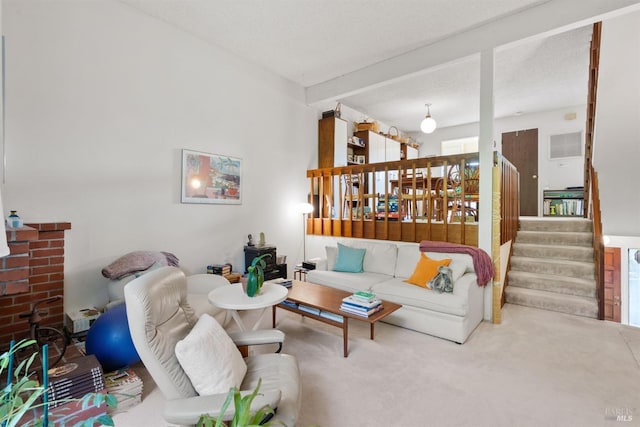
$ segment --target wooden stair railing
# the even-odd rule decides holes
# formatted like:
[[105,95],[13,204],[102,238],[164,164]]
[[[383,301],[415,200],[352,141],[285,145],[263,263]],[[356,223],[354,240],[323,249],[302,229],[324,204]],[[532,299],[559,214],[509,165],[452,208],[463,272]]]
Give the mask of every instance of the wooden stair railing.
[[604,249],[601,219],[598,176],[592,164],[596,110],[597,92],[602,22],[596,22],[593,26],[590,54],[588,92],[585,133],[584,193],[585,208],[583,217],[592,219],[593,229],[593,241],[596,287],[598,306],[598,319],[604,320]]
[[593,242],[596,284],[596,293],[598,305],[598,320],[604,320],[605,311],[604,300],[605,300],[604,293],[605,284],[604,281],[604,246],[601,219],[598,176],[594,168],[591,165],[590,170],[591,196],[590,203],[590,216],[593,226]]
[[585,152],[584,175],[584,198],[585,204],[584,217],[589,218],[588,208],[590,197],[590,183],[594,136],[596,111],[597,89],[600,51],[601,29],[601,22],[596,22],[593,26],[592,36],[590,50],[590,56],[588,92],[586,118],[585,137]]

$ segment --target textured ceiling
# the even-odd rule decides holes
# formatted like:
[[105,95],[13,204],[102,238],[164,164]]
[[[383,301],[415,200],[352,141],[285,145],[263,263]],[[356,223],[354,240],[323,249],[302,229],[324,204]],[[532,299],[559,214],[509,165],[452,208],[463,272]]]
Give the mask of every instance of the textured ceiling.
[[[546,38],[523,43],[498,51],[495,56],[495,72],[494,93],[495,117],[499,118],[586,104],[591,26],[588,26]],[[374,118],[384,117],[386,122],[408,132],[418,131],[420,122],[426,112],[424,103],[431,103],[431,113],[441,127],[477,122],[479,118],[479,56],[475,55],[466,59],[387,86],[340,99],[343,103]]]
[[545,1],[535,0],[484,0],[480,1],[456,0],[256,0],[120,0],[150,15],[159,18],[212,43],[267,67],[276,73],[304,86],[310,86],[406,52],[450,35]]
[[[120,0],[144,13],[171,24],[205,41],[241,56],[305,87],[312,86],[406,53],[470,29],[490,24],[498,19],[549,2],[534,0],[322,0]],[[591,26],[549,37],[513,45],[497,51],[495,59],[495,103],[496,117],[547,110],[586,103],[588,56]],[[406,132],[416,131],[425,112],[424,103],[432,103],[431,112],[441,127],[478,121],[479,89],[479,58],[474,56],[385,85],[331,101],[334,106],[337,100],[380,121],[394,125]],[[318,105],[317,109],[324,109],[330,104]]]

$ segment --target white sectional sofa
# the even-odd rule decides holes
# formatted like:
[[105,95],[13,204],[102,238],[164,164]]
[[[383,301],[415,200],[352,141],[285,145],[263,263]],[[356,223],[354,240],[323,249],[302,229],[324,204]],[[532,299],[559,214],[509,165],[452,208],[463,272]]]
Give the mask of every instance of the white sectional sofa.
[[362,273],[354,273],[333,271],[338,246],[326,246],[327,258],[317,263],[316,269],[308,272],[307,281],[351,292],[362,290],[372,290],[379,298],[401,304],[402,308],[387,317],[382,321],[463,344],[483,318],[484,302],[484,288],[478,285],[471,255],[466,254],[425,252],[428,257],[435,260],[446,258],[453,259],[449,266],[453,271],[454,286],[453,293],[441,293],[404,282],[413,273],[420,256],[419,244],[415,243],[394,242],[375,240],[349,239],[339,241],[342,245],[365,249]]

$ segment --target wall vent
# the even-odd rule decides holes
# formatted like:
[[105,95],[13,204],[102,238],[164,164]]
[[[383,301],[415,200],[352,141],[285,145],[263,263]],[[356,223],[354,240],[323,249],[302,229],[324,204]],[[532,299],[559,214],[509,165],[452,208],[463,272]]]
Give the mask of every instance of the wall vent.
[[550,155],[550,159],[558,159],[572,157],[579,157],[583,155],[582,150],[582,132],[575,132],[573,133],[569,133],[550,136],[550,144],[549,149]]

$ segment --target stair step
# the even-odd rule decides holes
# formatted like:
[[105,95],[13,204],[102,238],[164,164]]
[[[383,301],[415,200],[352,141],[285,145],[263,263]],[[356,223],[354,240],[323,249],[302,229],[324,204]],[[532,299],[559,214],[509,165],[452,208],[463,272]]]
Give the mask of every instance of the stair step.
[[506,302],[521,305],[570,314],[593,318],[597,318],[598,308],[596,300],[592,298],[588,298],[571,295],[564,295],[552,292],[508,286],[505,290],[506,298]]
[[567,295],[571,295],[594,298],[596,297],[596,285],[595,278],[591,279],[585,279],[545,274],[516,271],[511,270],[508,274],[508,287],[516,287],[539,290]]
[[513,255],[536,258],[547,258],[562,259],[585,262],[594,262],[593,247],[577,246],[563,246],[516,242],[513,246]]
[[558,259],[542,258],[535,258],[516,256],[511,256],[511,271],[520,271],[532,273],[549,274],[570,277],[589,279],[594,279],[595,275],[595,267],[593,262],[589,263]]
[[546,217],[519,217],[519,229],[525,231],[549,231],[572,232],[592,232],[592,221],[584,218],[568,218]]
[[592,247],[593,243],[593,234],[590,232],[567,232],[551,231],[547,232],[537,231],[525,231],[521,230],[517,232],[516,242],[521,243],[546,244],[553,244],[575,246]]

